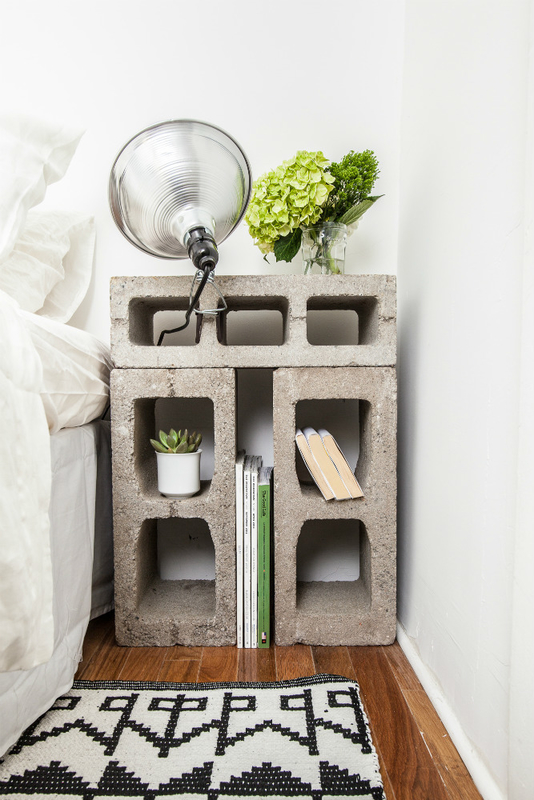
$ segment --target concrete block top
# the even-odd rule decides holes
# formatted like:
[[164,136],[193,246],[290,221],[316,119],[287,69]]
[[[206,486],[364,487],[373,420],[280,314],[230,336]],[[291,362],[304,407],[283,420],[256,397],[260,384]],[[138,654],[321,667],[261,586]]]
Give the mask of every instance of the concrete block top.
[[338,276],[262,275],[258,276],[216,276],[215,285],[208,284],[201,298],[201,310],[223,309],[220,314],[197,316],[202,326],[196,343],[197,315],[192,315],[187,333],[166,335],[161,346],[156,345],[158,329],[179,327],[184,321],[192,286],[192,277],[117,277],[111,279],[111,343],[113,360],[117,368],[182,368],[205,367],[254,368],[341,366],[393,366],[396,361],[396,277],[391,275],[348,275]]

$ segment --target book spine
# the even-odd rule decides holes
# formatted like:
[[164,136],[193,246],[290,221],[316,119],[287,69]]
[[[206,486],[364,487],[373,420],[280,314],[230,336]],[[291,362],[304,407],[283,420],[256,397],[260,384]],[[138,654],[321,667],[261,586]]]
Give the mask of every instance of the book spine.
[[251,518],[250,495],[250,469],[245,468],[244,473],[244,488],[243,501],[244,523],[243,562],[243,603],[244,637],[244,647],[248,649],[251,645]]
[[270,576],[271,518],[270,508],[271,504],[271,489],[268,483],[259,486],[258,495],[258,612],[258,647],[267,649],[270,645],[270,615]]
[[236,623],[237,647],[241,649],[244,645],[243,630],[243,524],[243,463],[236,463],[235,469],[236,485]]
[[259,467],[257,458],[251,473],[251,494],[250,498],[251,514],[251,637],[250,646],[253,648],[257,647],[258,635],[258,471]]

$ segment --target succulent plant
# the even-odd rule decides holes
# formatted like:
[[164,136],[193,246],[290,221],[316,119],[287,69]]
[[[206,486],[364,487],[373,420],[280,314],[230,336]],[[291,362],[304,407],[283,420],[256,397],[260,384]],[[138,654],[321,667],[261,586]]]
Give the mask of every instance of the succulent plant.
[[186,428],[182,434],[181,430],[177,432],[172,428],[167,435],[163,430],[159,430],[159,441],[154,439],[149,439],[156,452],[180,454],[196,452],[201,444],[203,434],[194,432],[191,435]]

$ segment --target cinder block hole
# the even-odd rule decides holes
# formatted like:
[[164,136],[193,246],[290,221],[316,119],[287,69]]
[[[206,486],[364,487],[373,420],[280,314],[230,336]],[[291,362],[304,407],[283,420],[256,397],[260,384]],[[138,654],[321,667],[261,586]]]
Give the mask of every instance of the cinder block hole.
[[[157,345],[160,335],[163,330],[173,330],[182,326],[186,321],[186,309],[182,310],[167,310],[156,313],[153,318],[153,340],[151,344]],[[195,346],[196,324],[196,315],[193,312],[188,325],[184,330],[166,334],[162,341],[162,346]]]
[[372,344],[376,339],[378,331],[378,304],[376,298],[368,297],[313,297],[308,300],[307,307],[307,339],[310,344],[319,346]]
[[214,407],[211,398],[183,397],[167,397],[165,398],[141,398],[136,400],[134,404],[134,461],[141,491],[147,494],[158,494],[157,485],[157,472],[155,451],[150,442],[151,438],[157,439],[160,429],[168,433],[170,429],[202,432],[203,439],[201,446],[202,452],[200,464],[201,492],[207,491],[213,476],[214,468]]
[[286,338],[287,314],[288,304],[286,298],[269,297],[251,298],[253,297],[239,298],[230,297],[226,299],[228,309],[222,317],[221,336],[221,342],[226,345],[243,346],[257,346],[282,345]]
[[[296,427],[300,428],[311,427],[315,429],[324,428],[332,434],[344,454],[364,493],[369,470],[371,438],[370,423],[370,401],[358,399],[330,399],[300,400],[296,406]],[[295,462],[297,477],[303,491],[319,492],[304,463],[298,449],[295,444]]]
[[273,465],[273,369],[237,369],[236,374],[237,424],[237,450],[244,449],[249,455],[261,455],[265,465]]
[[307,317],[307,338],[309,343],[313,345],[359,345],[358,326],[358,317],[354,310],[339,310],[308,310]]
[[215,551],[208,525],[205,520],[197,518],[189,519],[175,518],[157,520],[158,562],[158,575],[163,580],[196,580],[215,581]]
[[304,522],[297,545],[297,608],[299,612],[313,614],[338,615],[342,618],[360,608],[370,606],[370,550],[367,532],[363,523],[356,519],[314,519]]
[[[210,556],[214,564],[214,552],[208,557],[210,532],[205,520],[193,518],[168,520],[148,519],[143,522],[139,535],[136,557],[137,584],[137,606],[141,614],[156,626],[159,620],[166,620],[173,615],[177,620],[206,622],[212,619],[215,613],[215,589],[214,570],[208,563]],[[165,541],[174,537],[184,546],[171,545],[169,549],[178,553],[171,573],[177,577],[163,577],[161,573],[162,567],[162,552],[166,554],[164,560],[169,564],[173,563],[168,554]],[[192,569],[193,541],[200,541],[200,547],[206,551],[203,568]],[[170,567],[164,566],[162,572],[171,576]],[[186,544],[189,537],[194,537]]]
[[[128,312],[129,326],[129,338],[132,344],[143,346],[153,346],[157,343],[161,330],[179,327],[185,320],[185,313],[189,305],[189,297],[162,298],[142,297],[130,299]],[[194,344],[195,328],[195,320],[193,316],[187,329],[181,333],[164,336],[163,345],[176,344],[185,345]]]

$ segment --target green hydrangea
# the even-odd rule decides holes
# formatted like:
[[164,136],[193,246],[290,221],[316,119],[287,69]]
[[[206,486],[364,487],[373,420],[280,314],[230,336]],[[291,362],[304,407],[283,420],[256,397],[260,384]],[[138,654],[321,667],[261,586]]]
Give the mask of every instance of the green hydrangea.
[[293,159],[286,161],[280,166],[262,176],[254,182],[252,195],[245,218],[251,234],[260,250],[265,254],[273,252],[275,243],[304,226],[312,225],[319,220],[324,205],[333,188],[334,178],[327,170],[330,163],[321,152],[298,151]]

